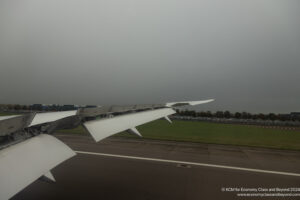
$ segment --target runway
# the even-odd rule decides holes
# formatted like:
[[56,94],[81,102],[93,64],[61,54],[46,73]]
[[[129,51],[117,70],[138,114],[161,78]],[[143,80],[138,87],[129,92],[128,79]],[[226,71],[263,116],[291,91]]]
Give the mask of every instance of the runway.
[[[115,137],[106,139],[98,143],[94,142],[91,137],[76,135],[56,134],[56,136],[77,152],[77,156],[73,157],[52,170],[57,183],[49,183],[41,181],[36,181],[11,199],[135,199],[243,199],[274,199],[274,197],[241,197],[240,194],[260,194],[269,192],[240,192],[241,188],[248,189],[271,189],[300,188],[300,152],[224,145],[177,142],[173,142]],[[282,199],[300,199],[299,197],[276,197]],[[298,192],[281,192],[281,194],[295,194]]]

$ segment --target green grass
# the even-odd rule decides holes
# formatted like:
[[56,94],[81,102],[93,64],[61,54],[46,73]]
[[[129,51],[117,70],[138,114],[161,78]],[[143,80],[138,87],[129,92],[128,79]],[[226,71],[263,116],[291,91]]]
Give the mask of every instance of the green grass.
[[66,129],[60,130],[57,132],[64,133],[79,134],[88,134],[88,132],[81,126],[76,127],[78,128],[70,129]]
[[[295,131],[275,129],[241,125],[209,123],[205,122],[181,121],[174,121],[172,125],[164,120],[158,120],[138,127],[144,138],[150,139],[167,140],[180,141],[199,142],[206,143],[225,144],[238,145],[262,147],[295,150],[300,150],[300,131]],[[87,134],[85,130],[81,125],[75,129],[61,130],[58,132],[78,134]],[[124,132],[116,135],[126,137],[138,137]],[[10,115],[14,115],[15,113],[0,112],[0,116]]]
[[[197,142],[208,143],[223,144],[240,145],[261,147],[296,150],[300,150],[300,131],[295,131],[275,129],[241,125],[223,124],[201,122],[183,121],[174,121],[172,125],[163,120],[160,120],[137,127],[144,138],[164,140],[182,141]],[[85,132],[84,128],[78,127],[77,129],[65,130],[59,132],[83,134]],[[121,133],[117,136],[132,137],[137,137],[126,133]]]
[[12,115],[16,115],[16,113],[2,112],[0,112],[0,116],[5,116]]

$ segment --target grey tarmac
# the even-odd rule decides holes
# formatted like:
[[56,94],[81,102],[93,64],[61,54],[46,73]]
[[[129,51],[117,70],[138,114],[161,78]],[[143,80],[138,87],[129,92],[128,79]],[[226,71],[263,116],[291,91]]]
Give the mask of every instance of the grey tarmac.
[[[300,166],[300,152],[237,146],[195,143],[164,141],[117,137],[111,137],[95,144],[91,137],[83,135],[72,135],[56,133],[56,136],[76,151],[81,153],[51,170],[57,182],[53,183],[37,180],[15,196],[12,200],[29,199],[133,199],[162,199],[166,200],[187,199],[259,199],[300,199],[300,196],[296,197],[238,197],[236,189],[243,189],[300,188]],[[240,170],[237,168],[263,170],[262,172]],[[294,173],[294,175],[283,175],[282,172]],[[256,192],[243,192],[247,194]],[[269,173],[270,171],[279,173]]]

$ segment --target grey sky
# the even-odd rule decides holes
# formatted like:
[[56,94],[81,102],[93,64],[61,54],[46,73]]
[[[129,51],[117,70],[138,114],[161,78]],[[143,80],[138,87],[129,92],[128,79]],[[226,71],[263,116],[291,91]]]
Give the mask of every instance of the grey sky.
[[260,112],[281,112],[300,111],[300,1],[295,0],[162,0],[20,0],[0,0],[0,87],[1,91],[0,103],[18,103],[22,104],[41,103],[82,104],[118,104],[157,103],[171,101],[216,98],[216,102],[200,107],[206,110],[222,110]]

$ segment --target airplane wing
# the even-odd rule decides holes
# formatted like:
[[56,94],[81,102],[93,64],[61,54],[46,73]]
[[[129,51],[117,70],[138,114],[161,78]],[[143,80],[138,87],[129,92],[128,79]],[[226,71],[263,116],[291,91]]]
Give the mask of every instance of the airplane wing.
[[203,104],[208,103],[214,101],[214,99],[208,99],[210,100],[194,101],[188,101],[174,102],[166,103],[166,106],[169,107],[175,107],[182,106],[191,105],[191,106]]
[[84,123],[84,126],[93,137],[95,140],[97,142],[113,134],[128,130],[135,130],[136,133],[137,131],[136,126],[138,126],[146,123],[152,121],[162,118],[175,113],[174,109],[168,108],[164,108],[160,109],[146,111],[128,114],[123,116],[124,115],[117,116],[112,118],[95,120],[89,121]]
[[105,138],[120,132],[125,131],[141,136],[136,127],[143,124],[162,118],[171,122],[168,116],[175,113],[174,107],[189,105],[195,105],[209,102],[213,100],[208,100],[204,101],[196,101],[172,102],[164,104],[153,104],[125,106],[105,106],[93,108],[82,108],[78,110],[57,112],[37,113],[0,117],[0,199],[8,199],[12,197],[17,193],[36,180],[42,177],[55,181],[53,176],[50,171],[53,168],[64,161],[76,155],[76,153],[66,145],[51,135],[57,130],[61,129],[74,128],[79,125],[83,125],[93,138],[97,142]]

